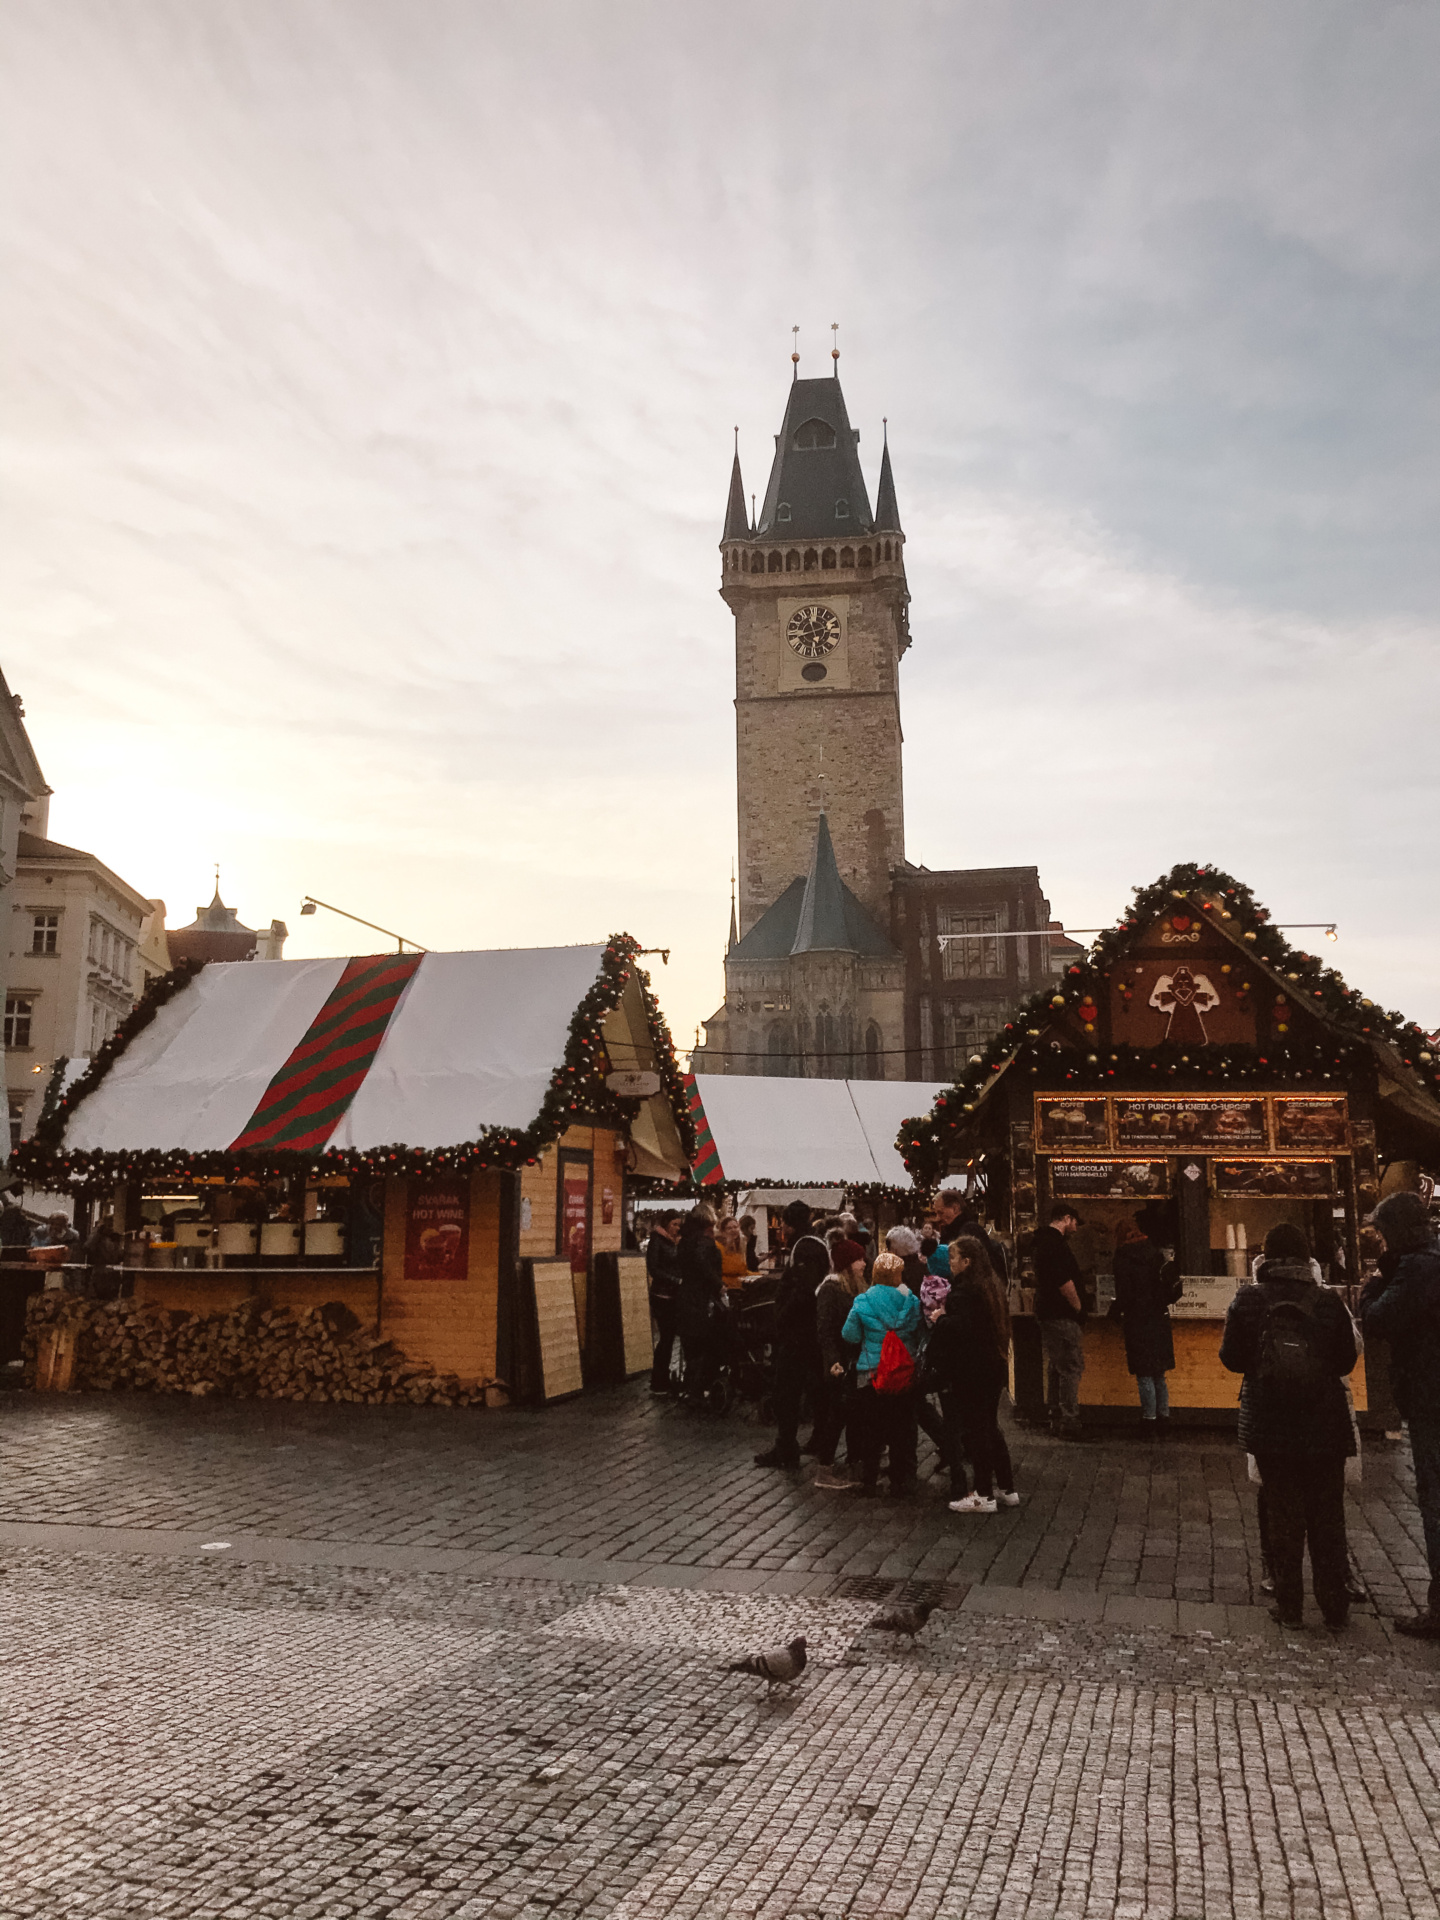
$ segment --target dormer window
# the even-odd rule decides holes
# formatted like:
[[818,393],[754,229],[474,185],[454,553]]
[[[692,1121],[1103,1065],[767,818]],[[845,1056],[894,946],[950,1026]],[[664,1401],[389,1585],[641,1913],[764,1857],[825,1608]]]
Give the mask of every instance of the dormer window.
[[843,520],[848,518],[850,513],[848,500],[842,498],[837,501],[835,507],[835,516],[837,520]]
[[818,418],[813,418],[801,424],[795,433],[794,446],[799,450],[831,449],[837,445],[837,438],[834,429]]
[[789,503],[782,502],[777,505],[776,518],[778,522],[788,522],[791,518],[791,507]]

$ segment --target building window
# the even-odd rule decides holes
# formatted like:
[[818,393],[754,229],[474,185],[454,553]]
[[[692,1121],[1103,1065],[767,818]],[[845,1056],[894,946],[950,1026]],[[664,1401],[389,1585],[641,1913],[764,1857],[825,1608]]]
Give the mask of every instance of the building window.
[[884,1077],[882,1059],[882,1036],[877,1025],[873,1021],[867,1027],[865,1039],[865,1057],[866,1077],[871,1080],[878,1080]]
[[58,950],[58,933],[60,917],[58,913],[35,913],[32,919],[32,944],[30,950],[32,954],[55,954]]
[[848,519],[850,510],[847,499],[841,498],[836,501],[835,510],[835,518],[839,520]]
[[810,418],[795,431],[794,446],[800,450],[813,450],[834,448],[837,443],[835,430],[819,418]]
[[33,1011],[33,999],[12,994],[6,998],[4,1021],[4,1045],[7,1050],[28,1050],[31,1045],[31,1026]]
[[786,1077],[789,1070],[789,1060],[784,1029],[780,1023],[771,1025],[767,1038],[767,1057],[764,1068],[768,1076]]
[[[973,1055],[983,1050],[1003,1026],[1003,1013],[1000,1009],[974,1008],[946,1003],[941,1006],[941,1043],[948,1057],[948,1070],[958,1078]],[[942,1060],[938,1065],[942,1071],[947,1069],[947,1063]]]
[[942,974],[946,979],[1002,978],[1006,973],[1003,942],[994,936],[1002,931],[999,910],[967,911],[940,909],[937,931],[942,938]]
[[776,517],[778,522],[789,522],[792,516],[790,503],[780,502],[777,506]]
[[20,1144],[22,1137],[25,1111],[27,1102],[25,1096],[10,1096],[9,1103],[10,1146],[12,1150]]

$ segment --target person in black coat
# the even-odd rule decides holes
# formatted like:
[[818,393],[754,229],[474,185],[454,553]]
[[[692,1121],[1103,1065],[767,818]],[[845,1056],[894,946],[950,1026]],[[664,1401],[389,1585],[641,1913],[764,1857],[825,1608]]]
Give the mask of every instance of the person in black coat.
[[[1227,1370],[1245,1375],[1240,1396],[1239,1442],[1255,1458],[1264,1491],[1278,1619],[1286,1627],[1303,1624],[1303,1556],[1308,1543],[1313,1587],[1327,1625],[1337,1632],[1348,1623],[1348,1551],[1344,1507],[1344,1464],[1357,1449],[1343,1380],[1357,1364],[1358,1348],[1353,1323],[1342,1299],[1315,1280],[1307,1240],[1299,1228],[1286,1224],[1269,1231],[1254,1285],[1242,1285],[1228,1311],[1219,1358]],[[1285,1364],[1285,1351],[1300,1355],[1299,1373]]]
[[1390,1342],[1391,1379],[1397,1407],[1407,1423],[1428,1560],[1429,1583],[1426,1607],[1414,1618],[1395,1622],[1397,1631],[1415,1638],[1440,1639],[1440,1251],[1425,1203],[1417,1192],[1399,1192],[1382,1201],[1375,1214],[1375,1225],[1386,1241],[1386,1255],[1379,1274],[1366,1285],[1359,1304],[1363,1329]]
[[653,1395],[665,1398],[674,1392],[671,1382],[671,1360],[676,1337],[676,1319],[680,1278],[677,1241],[682,1215],[676,1211],[660,1215],[653,1221],[645,1252],[650,1309],[655,1331],[650,1390]]
[[1137,1381],[1144,1433],[1153,1439],[1168,1429],[1169,1406],[1166,1376],[1176,1365],[1168,1308],[1182,1294],[1182,1283],[1137,1221],[1125,1220],[1119,1228],[1114,1258],[1115,1310],[1122,1324],[1128,1370]]
[[816,1292],[830,1268],[830,1254],[824,1242],[813,1236],[798,1239],[777,1284],[773,1348],[774,1376],[774,1401],[777,1430],[775,1446],[755,1456],[756,1466],[796,1469],[801,1465],[798,1432],[806,1386],[814,1387],[819,1369]]
[[1052,1432],[1069,1440],[1084,1437],[1079,1410],[1079,1390],[1085,1367],[1084,1330],[1085,1309],[1080,1268],[1068,1243],[1080,1222],[1072,1204],[1059,1199],[1051,1206],[1048,1226],[1036,1232],[1032,1249],[1035,1272],[1034,1315],[1039,1324],[1048,1377],[1047,1394]]
[[700,1202],[683,1219],[676,1251],[680,1278],[677,1301],[677,1328],[684,1356],[686,1397],[703,1401],[713,1385],[725,1351],[727,1308],[720,1251],[716,1241],[717,1216],[706,1202]]
[[[998,1401],[1008,1382],[1010,1319],[1006,1289],[991,1265],[983,1240],[964,1234],[950,1243],[952,1275],[950,1289],[936,1312],[925,1350],[925,1375],[939,1393],[947,1436],[947,1452],[951,1478],[951,1511],[966,1513],[993,1513],[1001,1503],[1009,1507],[1019,1505],[1008,1448],[998,1425]],[[975,1492],[966,1494],[964,1459],[968,1454],[975,1474]]]

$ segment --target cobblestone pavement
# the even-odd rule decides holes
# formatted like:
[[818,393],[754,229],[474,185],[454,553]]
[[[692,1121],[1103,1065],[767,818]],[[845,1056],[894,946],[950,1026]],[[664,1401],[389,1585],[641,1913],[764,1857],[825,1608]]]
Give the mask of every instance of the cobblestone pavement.
[[[1020,1512],[961,1524],[935,1492],[911,1502],[863,1502],[750,1466],[756,1430],[708,1423],[627,1390],[535,1414],[477,1415],[0,1395],[0,1920],[209,1920],[232,1916],[639,1920],[899,1920],[1107,1920],[1434,1919],[1440,1904],[1440,1651],[1392,1638],[1385,1617],[1416,1578],[1418,1530],[1403,1451],[1372,1452],[1351,1516],[1379,1607],[1361,1609],[1349,1634],[1281,1633],[1252,1602],[1253,1505],[1228,1446],[1192,1435],[1158,1451],[1117,1439],[1068,1449],[1022,1435]],[[721,1670],[729,1658],[804,1631],[812,1662],[793,1695]],[[914,1647],[868,1629],[877,1602],[900,1594],[939,1602]]]
[[[137,1529],[198,1530],[379,1547],[459,1550],[487,1556],[486,1571],[536,1571],[535,1558],[623,1576],[654,1567],[833,1577],[869,1575],[1123,1594],[1182,1601],[1254,1604],[1260,1574],[1254,1500],[1240,1453],[1227,1435],[1182,1431],[1157,1450],[1128,1435],[1070,1446],[1029,1432],[1016,1435],[1016,1469],[1025,1504],[977,1524],[948,1514],[942,1478],[906,1502],[815,1492],[812,1476],[757,1471],[751,1459],[766,1433],[734,1416],[719,1423],[630,1387],[541,1411],[461,1412],[90,1395],[63,1398],[0,1394],[0,1519]],[[1407,1456],[1381,1442],[1366,1453],[1363,1485],[1348,1502],[1355,1561],[1382,1612],[1403,1611],[1422,1596],[1427,1575]]]

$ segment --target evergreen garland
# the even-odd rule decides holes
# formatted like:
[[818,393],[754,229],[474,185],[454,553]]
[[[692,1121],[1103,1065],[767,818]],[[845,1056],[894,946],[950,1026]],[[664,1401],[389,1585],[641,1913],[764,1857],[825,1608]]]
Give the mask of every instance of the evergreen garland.
[[287,1176],[420,1174],[427,1177],[492,1168],[510,1170],[532,1163],[569,1127],[584,1122],[625,1130],[644,1102],[614,1094],[604,1083],[610,1067],[602,1030],[604,1015],[617,1007],[632,976],[638,979],[662,1086],[673,1112],[686,1158],[694,1158],[696,1139],[672,1038],[644,970],[635,965],[640,946],[630,935],[616,934],[606,942],[599,975],[572,1016],[563,1060],[553,1075],[537,1118],[525,1129],[489,1127],[471,1141],[436,1149],[410,1148],[400,1144],[364,1150],[349,1149],[244,1151],[130,1150],[81,1151],[64,1147],[63,1130],[79,1104],[102,1083],[115,1060],[169,999],[199,973],[205,962],[187,961],[157,980],[63,1098],[57,1092],[64,1063],[57,1063],[40,1125],[13,1153],[11,1164],[29,1184],[85,1187],[127,1178],[176,1179],[199,1175],[266,1180]]
[[[1440,1098],[1440,1063],[1429,1035],[1398,1012],[1382,1010],[1316,957],[1292,947],[1247,886],[1214,866],[1183,863],[1147,887],[1134,889],[1132,905],[1119,922],[1096,938],[1088,956],[1030,996],[954,1084],[939,1095],[931,1112],[904,1122],[895,1144],[917,1184],[933,1184],[943,1176],[951,1151],[991,1080],[1006,1066],[1027,1067],[1041,1090],[1090,1085],[1099,1091],[1120,1077],[1133,1089],[1144,1082],[1189,1087],[1326,1080],[1355,1069],[1372,1070],[1371,1042],[1391,1046],[1422,1089]],[[1243,1045],[1192,1047],[1164,1043],[1152,1048],[1110,1047],[1104,1055],[1037,1046],[1057,1017],[1102,994],[1110,972],[1126,958],[1134,937],[1177,903],[1225,927],[1255,960],[1276,975],[1285,991],[1340,1032],[1319,1042],[1278,1040],[1264,1050]]]

